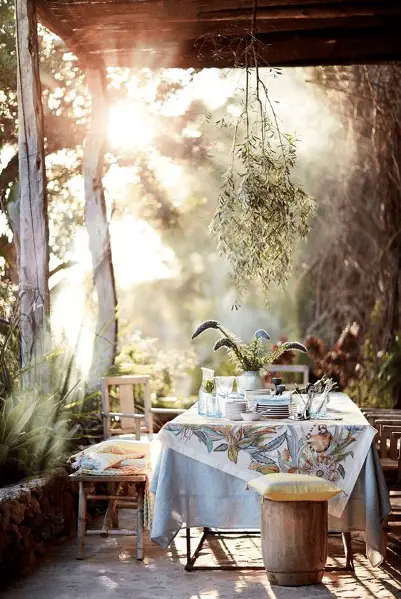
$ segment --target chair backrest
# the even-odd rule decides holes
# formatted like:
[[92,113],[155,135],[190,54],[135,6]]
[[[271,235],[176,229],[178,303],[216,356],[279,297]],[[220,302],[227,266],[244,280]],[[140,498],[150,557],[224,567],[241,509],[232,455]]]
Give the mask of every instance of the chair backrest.
[[[306,386],[309,381],[309,367],[306,365],[285,365],[276,364],[268,366],[268,371],[273,375],[277,373],[283,374],[290,373],[302,374],[302,386]],[[289,381],[288,384],[284,378],[283,383],[286,384],[287,390],[295,387],[295,381]]]
[[401,422],[394,422],[387,424],[388,421],[384,421],[380,426],[379,434],[380,436],[379,453],[381,458],[389,458],[393,460],[398,460],[399,456],[399,437],[393,433],[401,433]]
[[401,410],[391,409],[374,409],[362,408],[361,410],[365,417],[372,426],[376,429],[376,421],[383,419],[390,419],[394,420],[401,419]]
[[[140,439],[141,423],[143,420],[148,432],[150,438],[153,433],[153,424],[151,406],[150,375],[126,375],[122,376],[111,376],[103,378],[103,391],[102,395],[104,434],[105,440],[114,434],[125,434],[135,432],[137,439]],[[113,387],[118,391],[119,405],[119,410],[115,412],[110,410],[110,388]],[[143,413],[136,410],[135,403],[136,387],[143,386]],[[111,417],[118,417],[121,425],[119,429],[111,429]]]

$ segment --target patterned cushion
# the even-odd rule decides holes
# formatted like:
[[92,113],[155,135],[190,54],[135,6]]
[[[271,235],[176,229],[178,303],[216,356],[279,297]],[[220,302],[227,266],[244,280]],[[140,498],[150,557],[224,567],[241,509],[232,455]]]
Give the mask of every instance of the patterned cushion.
[[274,501],[325,501],[341,492],[342,491],[331,482],[316,476],[305,475],[303,474],[276,473],[264,475],[254,479],[248,483],[247,487],[252,488],[263,496]]
[[88,453],[83,454],[82,458],[79,464],[80,470],[87,470],[102,473],[106,473],[111,469],[117,469],[123,466],[134,466],[138,468],[142,467],[144,470],[146,467],[146,457],[144,454],[136,453],[122,455],[113,453],[107,453],[103,452],[99,453]]

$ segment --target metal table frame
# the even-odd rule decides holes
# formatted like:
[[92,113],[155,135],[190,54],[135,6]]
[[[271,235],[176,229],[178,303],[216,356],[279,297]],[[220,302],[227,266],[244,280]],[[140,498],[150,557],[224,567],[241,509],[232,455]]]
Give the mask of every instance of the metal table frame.
[[[252,530],[248,531],[236,530],[215,529],[204,527],[202,534],[193,553],[191,550],[191,529],[186,527],[186,560],[185,569],[187,572],[196,571],[221,570],[265,570],[264,566],[241,566],[233,565],[211,566],[196,566],[195,563],[202,549],[204,544],[208,537],[220,537],[222,538],[236,535],[241,536],[260,536],[260,530]],[[341,533],[328,533],[331,534],[341,534],[345,551],[346,563],[345,568],[335,568],[333,569],[337,570],[354,571],[351,535],[350,531]],[[329,572],[334,570],[330,567]]]

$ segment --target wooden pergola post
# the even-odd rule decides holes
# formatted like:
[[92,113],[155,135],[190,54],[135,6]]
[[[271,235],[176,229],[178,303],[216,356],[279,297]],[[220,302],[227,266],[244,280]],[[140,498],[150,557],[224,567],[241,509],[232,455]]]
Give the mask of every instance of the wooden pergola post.
[[88,379],[88,383],[90,387],[106,374],[114,360],[117,342],[117,319],[116,315],[117,299],[111,251],[109,228],[107,217],[104,190],[102,181],[107,130],[108,106],[107,87],[104,69],[100,67],[86,69],[86,79],[92,102],[91,113],[91,119],[85,143],[83,161],[83,169],[85,193],[85,223],[89,238],[89,244],[92,257],[94,286],[96,290],[98,303],[95,335],[92,363]]
[[[48,285],[49,271],[49,259],[47,203],[44,145],[43,106],[42,108],[36,11],[34,0],[16,0],[16,36],[18,79],[18,124],[20,203],[20,265],[19,280],[21,348],[23,366],[37,362],[50,348],[49,329],[50,306]],[[33,375],[28,375],[28,379],[33,383]]]

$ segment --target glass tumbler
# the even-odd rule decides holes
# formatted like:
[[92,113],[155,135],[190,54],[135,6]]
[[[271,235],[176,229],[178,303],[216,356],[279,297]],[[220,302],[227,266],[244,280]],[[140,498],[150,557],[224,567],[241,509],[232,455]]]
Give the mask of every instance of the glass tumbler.
[[216,417],[223,418],[225,413],[225,403],[229,394],[232,392],[233,383],[235,378],[234,376],[215,376],[216,396]]

